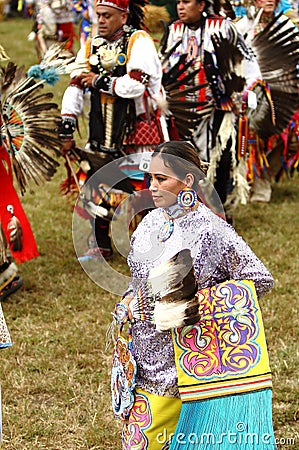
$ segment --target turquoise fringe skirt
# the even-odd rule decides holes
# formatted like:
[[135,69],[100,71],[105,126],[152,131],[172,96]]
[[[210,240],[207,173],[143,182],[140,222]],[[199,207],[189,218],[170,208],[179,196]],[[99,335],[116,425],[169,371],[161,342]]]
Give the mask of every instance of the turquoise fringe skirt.
[[276,449],[272,420],[272,389],[264,389],[264,390],[247,393],[191,402],[183,403],[176,430],[171,442],[170,450],[272,450]]

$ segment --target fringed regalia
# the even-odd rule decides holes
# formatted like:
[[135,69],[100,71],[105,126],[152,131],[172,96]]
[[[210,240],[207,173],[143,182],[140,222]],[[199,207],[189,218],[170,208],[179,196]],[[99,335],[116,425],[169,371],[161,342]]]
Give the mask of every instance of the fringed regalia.
[[[234,438],[240,449],[275,449],[272,423],[271,378],[263,326],[258,300],[274,286],[272,276],[250,248],[231,226],[211,212],[205,205],[199,204],[198,208],[174,220],[172,234],[163,242],[157,238],[165,219],[163,210],[158,208],[148,213],[132,236],[130,252],[128,258],[132,279],[127,293],[134,297],[130,305],[134,319],[132,326],[132,349],[137,365],[135,402],[128,419],[123,426],[123,449],[139,448],[154,450],[185,448],[216,449],[231,449]],[[194,311],[194,298],[198,306]],[[188,277],[188,283],[181,282]],[[174,282],[177,277],[182,281]]]

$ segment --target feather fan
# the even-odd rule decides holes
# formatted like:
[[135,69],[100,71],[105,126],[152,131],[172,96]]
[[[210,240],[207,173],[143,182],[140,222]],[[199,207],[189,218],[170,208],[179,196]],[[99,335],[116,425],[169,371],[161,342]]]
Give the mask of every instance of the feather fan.
[[154,313],[154,321],[158,331],[168,330],[174,328],[188,325],[192,325],[199,321],[199,303],[196,295],[197,289],[197,284],[194,273],[193,265],[193,261],[191,257],[190,250],[184,249],[177,254],[166,263],[159,266],[151,270],[149,274],[149,281],[151,284],[153,294],[156,299]]
[[269,98],[261,92],[261,88],[257,85],[252,90],[258,94],[258,107],[256,111],[251,111],[249,121],[250,126],[264,140],[277,133],[281,133],[288,123],[294,113],[299,107],[299,91],[298,87],[299,67],[299,34],[297,29],[288,18],[282,18],[280,13],[266,26],[264,30],[256,35],[252,42],[252,47],[255,53],[262,75],[263,79],[269,86],[274,107],[275,119],[275,123],[269,120],[269,114],[264,114],[270,109],[269,102]]
[[89,64],[86,58],[81,61],[77,61],[74,55],[68,50],[66,50],[66,42],[61,43],[57,42],[52,44],[47,51],[39,64],[31,66],[28,70],[27,75],[35,80],[42,80],[52,86],[60,79],[60,75],[69,74],[76,71],[80,72],[89,71]]
[[67,43],[65,42],[60,43],[56,42],[51,45],[43,57],[39,65],[42,70],[45,69],[54,68],[58,74],[69,74],[75,70],[89,70],[88,60],[77,62],[75,57],[70,51],[65,48]]
[[60,118],[57,105],[51,101],[53,93],[39,93],[43,86],[42,82],[37,83],[31,78],[26,77],[23,70],[9,63],[6,69],[2,69],[2,75],[1,82],[3,94],[1,105],[1,139],[10,156],[15,175],[23,195],[30,181],[34,181],[38,185],[43,181],[51,179],[59,164],[53,157],[60,155],[60,142],[56,131]]
[[199,303],[197,295],[198,288],[194,273],[193,262],[189,249],[184,249],[179,252],[167,262],[161,264],[155,268],[150,270],[148,279],[140,285],[139,289],[130,303],[130,309],[134,318],[148,321],[155,324],[158,331],[164,331],[187,325],[192,325],[199,321]]

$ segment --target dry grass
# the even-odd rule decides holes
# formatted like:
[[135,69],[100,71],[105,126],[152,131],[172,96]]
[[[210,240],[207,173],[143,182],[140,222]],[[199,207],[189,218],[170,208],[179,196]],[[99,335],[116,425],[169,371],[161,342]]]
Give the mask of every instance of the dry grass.
[[[0,370],[3,398],[3,450],[75,450],[79,449],[120,450],[120,424],[113,419],[110,406],[109,381],[110,355],[105,354],[105,334],[116,298],[100,288],[87,277],[76,259],[72,241],[72,213],[64,198],[58,194],[59,184],[65,176],[64,168],[60,167],[52,181],[44,186],[26,194],[23,203],[36,237],[41,257],[19,266],[25,286],[5,302],[3,307],[14,344],[12,348],[1,352]],[[273,199],[270,205],[250,205],[240,208],[236,215],[236,227],[270,269],[276,281],[274,290],[262,302],[262,306],[274,380],[274,420],[277,439],[284,443],[278,447],[285,450],[299,448],[298,408],[299,404],[298,371],[299,360],[298,343],[298,294],[299,178],[297,173],[293,180],[285,180],[274,188]],[[31,27],[30,21],[19,19],[0,23],[0,40],[14,61],[28,65],[35,63],[35,53],[26,39]],[[62,80],[55,89],[56,99],[60,99],[67,80]],[[126,268],[124,260],[118,256],[113,264],[125,274]],[[286,440],[295,438],[297,443],[288,445]]]

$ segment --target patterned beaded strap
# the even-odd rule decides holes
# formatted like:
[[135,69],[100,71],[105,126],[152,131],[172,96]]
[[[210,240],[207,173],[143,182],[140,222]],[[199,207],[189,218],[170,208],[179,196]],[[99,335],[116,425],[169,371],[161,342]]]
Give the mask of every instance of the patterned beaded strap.
[[[137,367],[132,350],[132,328],[131,323],[128,317],[128,308],[122,303],[118,303],[115,308],[114,316],[119,325],[119,330],[115,345],[111,373],[111,391],[112,405],[115,417],[126,421],[134,404],[135,396],[134,392]],[[128,322],[128,339],[123,336],[124,325]]]
[[127,306],[123,303],[121,302],[116,304],[114,312],[112,313],[115,319],[121,327],[122,328],[124,324],[128,321],[129,317],[129,314]]

